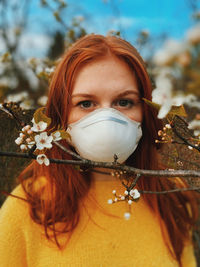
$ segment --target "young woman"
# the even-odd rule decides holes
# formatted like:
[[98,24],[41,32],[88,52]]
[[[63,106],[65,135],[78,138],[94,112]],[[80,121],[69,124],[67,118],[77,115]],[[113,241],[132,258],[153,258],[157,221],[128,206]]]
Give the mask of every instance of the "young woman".
[[[191,238],[191,230],[197,218],[197,205],[194,194],[189,192],[160,195],[143,194],[137,202],[130,205],[124,201],[110,205],[106,201],[112,197],[112,191],[123,198],[125,189],[118,178],[112,176],[108,170],[80,170],[69,165],[60,164],[40,165],[35,160],[20,176],[21,183],[12,193],[19,198],[8,197],[0,212],[0,257],[2,266],[42,266],[146,266],[150,267],[165,266],[196,266]],[[61,124],[71,135],[71,142],[61,141],[64,146],[78,152],[82,157],[97,161],[114,161],[114,153],[118,158],[118,162],[143,169],[159,169],[158,152],[160,144],[155,143],[158,130],[162,128],[162,123],[158,119],[155,111],[144,103],[142,97],[151,100],[152,87],[142,59],[134,47],[127,42],[117,37],[106,37],[92,34],[84,37],[78,41],[65,53],[56,69],[51,82],[46,114],[53,120],[49,128],[55,130]],[[172,189],[176,186],[186,186],[184,180],[153,177],[141,177],[136,185],[138,190],[160,191]],[[49,158],[71,159],[72,157],[55,145],[47,154]],[[123,219],[128,207],[132,206],[129,220]]]

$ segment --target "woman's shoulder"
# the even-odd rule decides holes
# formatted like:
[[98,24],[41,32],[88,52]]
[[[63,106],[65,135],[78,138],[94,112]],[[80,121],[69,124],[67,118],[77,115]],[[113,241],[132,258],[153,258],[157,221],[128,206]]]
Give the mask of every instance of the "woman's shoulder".
[[[13,224],[17,222],[19,218],[21,221],[24,216],[26,217],[28,210],[28,204],[26,200],[26,196],[22,186],[20,183],[11,193],[7,198],[3,204],[0,210],[0,223],[5,220],[8,221],[9,221],[10,225],[12,222]],[[26,212],[26,216],[25,214]]]

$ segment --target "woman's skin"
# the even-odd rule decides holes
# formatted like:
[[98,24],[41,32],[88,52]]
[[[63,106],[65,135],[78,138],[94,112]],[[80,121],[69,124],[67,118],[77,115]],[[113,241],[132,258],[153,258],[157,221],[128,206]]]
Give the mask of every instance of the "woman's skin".
[[[141,123],[142,119],[142,107],[136,78],[134,73],[126,63],[114,56],[110,55],[105,57],[84,65],[77,74],[72,93],[69,116],[68,117],[68,124],[76,122],[86,115],[95,110],[101,108],[115,108],[131,119]],[[102,174],[94,173],[94,179],[103,179],[108,180],[108,176]]]

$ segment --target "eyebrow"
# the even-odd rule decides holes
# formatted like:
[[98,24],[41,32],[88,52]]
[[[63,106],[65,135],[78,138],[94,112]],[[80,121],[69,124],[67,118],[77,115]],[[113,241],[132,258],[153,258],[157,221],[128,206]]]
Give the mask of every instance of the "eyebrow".
[[[128,90],[124,92],[117,95],[117,97],[124,97],[124,96],[132,94],[138,96],[140,95],[139,92],[130,90]],[[90,98],[95,97],[95,95],[83,93],[77,93],[79,94],[75,94],[71,96],[72,98],[79,97],[86,97]]]

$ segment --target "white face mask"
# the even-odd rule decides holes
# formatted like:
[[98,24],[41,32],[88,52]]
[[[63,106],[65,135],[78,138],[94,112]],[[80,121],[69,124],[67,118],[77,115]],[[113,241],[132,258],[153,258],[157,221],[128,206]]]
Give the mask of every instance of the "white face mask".
[[130,119],[122,113],[115,109],[111,108],[100,108],[90,113],[82,118],[78,121],[74,123],[70,124],[67,130],[71,137],[71,143],[79,154],[84,158],[91,160],[101,162],[113,162],[115,153],[117,155],[119,163],[123,163],[135,150],[142,135],[141,124],[137,122]]

